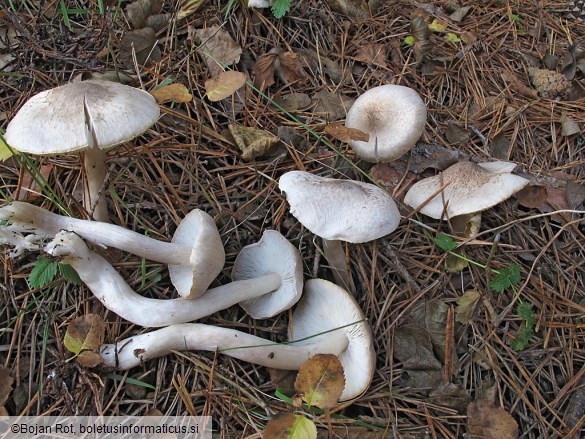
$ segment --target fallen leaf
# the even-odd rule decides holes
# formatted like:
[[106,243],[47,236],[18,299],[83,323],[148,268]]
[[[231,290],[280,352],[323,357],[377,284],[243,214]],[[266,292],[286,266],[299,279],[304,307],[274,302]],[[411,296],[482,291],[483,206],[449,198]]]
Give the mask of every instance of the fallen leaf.
[[268,368],[271,383],[274,388],[281,389],[294,389],[294,382],[296,378],[297,371],[293,371],[273,368]]
[[450,15],[450,19],[456,22],[460,22],[462,20],[470,13],[473,8],[472,6],[465,6],[458,8]]
[[184,85],[180,83],[174,83],[152,90],[150,93],[155,99],[158,104],[163,104],[169,102],[183,103],[192,101],[192,96]]
[[[20,190],[15,198],[17,201],[31,201],[39,198],[42,194],[42,189],[37,182],[29,172],[25,170],[20,181]],[[50,174],[53,168],[53,164],[49,163],[38,168],[41,173],[35,177],[42,183],[47,182]]]
[[95,314],[88,314],[74,319],[69,324],[64,339],[64,344],[67,349],[76,355],[80,355],[84,351],[92,351],[103,344],[105,332],[105,324],[101,317]]
[[161,57],[160,49],[158,47],[155,32],[152,28],[144,28],[129,32],[122,37],[119,59],[127,68],[134,69],[134,53],[137,65],[145,65],[149,61],[159,61]]
[[258,58],[253,68],[254,78],[254,85],[258,88],[262,90],[265,88],[269,87],[275,82],[274,79],[275,63],[278,55],[273,53],[267,53],[269,54],[264,54],[259,57]]
[[368,64],[372,64],[384,67],[387,66],[387,46],[383,44],[365,44],[357,49],[355,56],[354,56],[357,61],[363,62]]
[[461,42],[461,40],[459,36],[457,34],[453,33],[447,33],[444,38],[448,41],[457,43]]
[[429,30],[433,32],[445,32],[447,28],[447,22],[442,20],[437,19],[433,19],[432,23],[428,25]]
[[300,415],[296,415],[292,413],[287,413],[283,412],[276,415],[268,422],[262,434],[263,439],[317,439],[317,430],[315,424],[310,420]]
[[204,0],[179,0],[179,9],[177,17],[180,20],[185,18],[197,11],[204,2]]
[[534,99],[538,99],[538,91],[528,86],[517,78],[513,73],[506,71],[502,71],[500,74],[502,78],[505,82],[509,84],[513,91],[517,92],[522,95],[529,98]]
[[516,439],[518,436],[518,426],[515,420],[504,408],[494,406],[491,402],[481,400],[477,400],[470,403],[467,408],[467,426],[469,439]]
[[445,134],[448,141],[452,145],[460,145],[468,141],[470,138],[469,134],[467,130],[459,126],[452,121],[448,121],[447,128]]
[[242,152],[242,158],[245,160],[251,160],[263,156],[273,147],[279,142],[279,138],[264,130],[248,127],[244,127],[238,124],[230,123],[228,128],[236,143]]
[[238,43],[233,40],[229,33],[225,31],[218,26],[215,25],[208,28],[195,30],[195,38],[199,46],[198,50],[209,70],[211,77],[216,77],[225,70],[225,67],[230,66],[238,62],[242,53],[242,49]]
[[351,18],[358,18],[362,19],[366,18],[370,16],[370,14],[367,2],[362,0],[329,0],[330,7],[334,11],[345,15]]
[[14,379],[11,375],[11,371],[8,369],[0,366],[0,416],[2,416],[1,412],[5,405],[12,391]]
[[334,407],[337,403],[343,392],[345,385],[345,377],[343,367],[338,357],[332,354],[317,354],[305,361],[299,370],[294,386],[296,391],[300,393],[303,400],[310,406],[318,407],[327,411]]
[[489,145],[490,151],[490,155],[494,158],[500,160],[508,161],[510,159],[512,147],[512,143],[508,137],[502,132],[501,132],[492,139]]
[[585,200],[585,187],[583,184],[577,183],[573,181],[568,181],[566,187],[566,197],[569,209],[577,210],[582,205]]
[[137,0],[127,5],[126,10],[126,14],[130,22],[136,30],[144,27],[149,16],[160,13],[162,6],[162,0]]
[[567,137],[575,134],[579,134],[581,131],[578,123],[573,119],[567,115],[568,114],[563,113],[560,119],[561,127],[561,136]]
[[274,98],[274,103],[281,107],[283,110],[291,112],[296,111],[303,110],[307,108],[311,105],[311,98],[307,94],[303,93],[292,93],[282,96],[278,96]]
[[286,85],[306,78],[306,74],[303,67],[300,62],[297,54],[293,52],[287,52],[279,54],[274,64],[275,71],[278,76]]
[[408,167],[409,170],[416,173],[420,173],[429,168],[442,171],[456,163],[462,158],[467,158],[466,155],[458,151],[450,149],[434,144],[427,144],[419,142],[411,151]]
[[91,368],[95,367],[103,363],[103,360],[100,355],[96,352],[86,350],[81,352],[77,357],[77,361],[80,365],[84,367]]
[[411,18],[410,26],[410,30],[412,37],[412,43],[414,59],[417,63],[421,63],[429,57],[431,49],[433,45],[432,41],[430,40],[431,32],[423,17],[416,15]]
[[347,117],[346,116],[347,112],[355,100],[344,95],[340,95],[336,93],[323,90],[312,96],[312,105],[314,105],[313,114],[321,117],[328,121],[333,121]]
[[324,129],[325,132],[335,138],[343,142],[349,142],[354,140],[358,141],[362,141],[366,142],[369,141],[369,134],[361,131],[359,129],[346,127],[343,123],[332,123],[326,125]]
[[456,321],[464,324],[468,324],[472,319],[480,299],[481,299],[481,293],[474,289],[465,291],[463,295],[459,298],[458,298],[456,302],[458,305],[456,308]]
[[323,54],[311,49],[301,49],[298,54],[301,55],[301,60],[306,68],[307,67],[313,71],[317,71],[318,69],[322,69],[324,73],[330,77],[336,83],[341,81],[343,74],[339,63],[327,57],[323,56]]
[[205,81],[206,97],[213,102],[224,99],[230,96],[242,87],[246,82],[246,76],[244,73],[236,71],[226,71],[221,73],[216,77],[212,78]]
[[519,204],[525,207],[530,208],[536,208],[548,200],[548,189],[544,186],[534,186],[527,186],[515,194],[516,198]]
[[431,390],[428,398],[428,402],[435,405],[443,407],[448,407],[456,410],[460,413],[465,413],[467,407],[471,399],[471,398],[468,392],[460,386],[453,383],[443,381],[437,386]]

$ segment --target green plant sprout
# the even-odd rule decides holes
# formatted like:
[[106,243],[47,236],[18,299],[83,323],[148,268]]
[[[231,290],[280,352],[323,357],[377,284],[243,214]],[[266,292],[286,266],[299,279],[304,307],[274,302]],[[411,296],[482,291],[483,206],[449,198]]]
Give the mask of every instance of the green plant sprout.
[[500,270],[494,269],[478,262],[470,259],[454,251],[458,246],[457,242],[451,237],[443,233],[438,233],[436,237],[431,239],[437,246],[449,254],[460,259],[484,269],[487,269],[495,275],[491,278],[489,286],[491,290],[501,293],[509,287],[513,290],[519,303],[516,309],[517,314],[523,319],[520,331],[517,337],[513,340],[511,345],[514,350],[521,351],[525,349],[527,344],[534,333],[534,326],[535,320],[532,305],[528,302],[524,302],[520,297],[516,287],[521,281],[520,264],[512,264]]
[[45,257],[40,257],[35,263],[34,267],[29,276],[28,281],[31,289],[36,289],[44,287],[53,281],[58,273],[67,281],[75,285],[81,285],[81,281],[78,275],[70,265],[54,262]]

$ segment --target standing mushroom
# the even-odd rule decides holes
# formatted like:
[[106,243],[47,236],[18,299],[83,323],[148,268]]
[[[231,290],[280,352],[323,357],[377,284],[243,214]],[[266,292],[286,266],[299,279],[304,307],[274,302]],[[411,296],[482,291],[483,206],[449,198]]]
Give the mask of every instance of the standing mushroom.
[[413,148],[423,132],[426,121],[427,111],[426,106],[418,93],[411,88],[398,85],[389,84],[372,88],[360,96],[353,104],[349,110],[346,119],[345,126],[349,128],[355,128],[370,135],[368,142],[353,140],[349,144],[359,157],[370,162],[386,162],[395,160]]
[[[270,317],[289,308],[298,301],[302,292],[302,267],[300,257],[297,250],[276,231],[266,231],[259,245],[245,247],[237,257],[234,266],[234,272],[246,273],[248,277],[219,287],[210,289],[203,295],[192,300],[172,299],[167,300],[146,298],[136,293],[104,258],[89,250],[82,239],[73,232],[61,231],[55,237],[53,241],[46,246],[45,251],[57,257],[74,268],[81,279],[104,306],[132,323],[147,327],[157,327],[197,320],[245,300],[257,299],[258,303],[251,307],[253,318]],[[261,295],[266,295],[266,299],[260,299]]]
[[[279,189],[284,193],[292,214],[302,225],[323,239],[324,245],[332,247],[331,253],[344,254],[341,242],[362,243],[374,240],[393,232],[398,226],[400,219],[400,214],[394,200],[382,189],[372,184],[356,181],[336,179],[318,176],[302,171],[291,171],[282,175],[279,180]],[[327,258],[335,273],[342,273],[346,271],[345,264],[335,264],[332,258]]]
[[27,101],[8,125],[4,136],[7,143],[16,150],[38,155],[51,155],[65,153],[83,153],[83,163],[87,178],[87,185],[84,190],[84,207],[89,212],[93,212],[93,219],[109,222],[105,200],[101,195],[106,173],[105,158],[107,149],[130,140],[144,132],[159,119],[160,110],[153,97],[145,91],[115,82],[95,80],[79,82],[71,83],[39,93]]
[[198,324],[187,324],[175,325],[144,334],[130,337],[113,344],[107,344],[98,349],[106,367],[122,370],[133,368],[145,361],[165,355],[175,350],[180,351],[218,351],[227,355],[259,365],[288,370],[298,370],[305,361],[317,353],[330,353],[339,357],[344,369],[346,384],[340,400],[354,399],[366,391],[372,379],[375,368],[375,354],[371,330],[359,306],[347,291],[325,280],[316,279],[307,281],[303,297],[293,313],[290,325],[289,342],[279,344],[235,330]]
[[27,228],[32,234],[53,236],[62,230],[70,231],[101,247],[114,247],[151,260],[168,264],[171,281],[183,298],[191,299],[202,295],[222,270],[225,262],[225,254],[222,241],[214,221],[206,212],[196,209],[187,214],[178,226],[170,243],[156,240],[116,225],[102,222],[72,218],[59,215],[28,203],[15,201],[8,205],[0,208],[0,219],[23,228]]

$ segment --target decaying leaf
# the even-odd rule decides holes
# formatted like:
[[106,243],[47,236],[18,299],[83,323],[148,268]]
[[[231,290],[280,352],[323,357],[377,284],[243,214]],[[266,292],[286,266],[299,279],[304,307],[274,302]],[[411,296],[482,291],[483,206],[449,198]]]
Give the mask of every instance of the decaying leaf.
[[314,114],[319,116],[330,122],[347,117],[346,116],[347,112],[355,100],[344,95],[340,95],[336,93],[323,90],[312,96],[312,104],[314,105],[313,112]]
[[363,0],[329,0],[330,7],[334,11],[348,16],[352,18],[367,18],[370,14],[368,6],[368,2]]
[[579,125],[575,120],[567,115],[568,114],[563,113],[560,119],[561,127],[561,135],[566,137],[577,134],[581,132]]
[[363,62],[368,64],[372,64],[385,67],[387,64],[387,55],[388,49],[386,45],[382,44],[365,44],[358,48],[354,57],[358,61]]
[[317,439],[317,430],[315,424],[310,420],[300,415],[296,415],[292,413],[279,413],[268,422],[262,434],[263,439]]
[[[74,319],[69,324],[64,339],[64,344],[66,348],[77,356],[86,351],[92,351],[103,344],[105,333],[105,324],[101,317],[95,314],[89,314]],[[85,360],[90,361],[92,355],[86,355]]]
[[134,54],[138,65],[144,65],[148,60],[156,62],[161,59],[160,49],[158,47],[154,29],[148,27],[126,33],[122,39],[120,51],[120,60],[127,68],[134,69]]
[[414,58],[417,63],[421,63],[429,57],[431,49],[433,45],[432,41],[430,40],[431,32],[424,18],[419,15],[415,15],[411,18],[410,27]]
[[464,6],[458,8],[450,14],[450,19],[456,22],[460,22],[462,20],[470,13],[473,8],[472,6]]
[[311,49],[299,49],[298,53],[305,68],[313,71],[317,71],[320,69],[336,83],[341,81],[343,73],[339,63],[327,57],[323,56],[323,54]]
[[362,141],[366,142],[369,141],[369,134],[361,131],[355,128],[350,128],[346,127],[343,123],[330,123],[325,126],[324,131],[328,134],[337,139],[343,142],[349,142],[353,140]]
[[150,93],[155,99],[157,103],[161,104],[170,102],[183,103],[192,101],[192,96],[188,90],[183,84],[179,83],[174,83],[152,90]]
[[465,324],[469,323],[472,319],[478,304],[481,298],[481,293],[474,289],[465,291],[463,295],[456,301],[458,305],[456,308],[456,321]]
[[189,16],[198,10],[205,0],[179,0],[179,9],[177,17],[180,20],[185,18]]
[[460,145],[466,142],[471,138],[467,130],[459,126],[452,121],[448,121],[447,128],[445,133],[447,139],[451,145]]
[[286,85],[306,78],[306,74],[303,67],[300,62],[297,54],[293,52],[286,52],[284,53],[279,53],[274,64],[275,71],[278,76]]
[[579,209],[585,200],[585,187],[583,184],[577,183],[573,181],[568,181],[566,187],[566,197],[569,209]]
[[275,64],[276,59],[278,55],[274,53],[262,54],[264,55],[259,56],[253,68],[254,78],[254,85],[262,90],[263,89],[271,86],[275,82],[274,78]]
[[31,201],[39,198],[42,193],[42,189],[37,182],[38,179],[40,183],[47,182],[50,174],[53,168],[53,164],[48,163],[39,167],[40,175],[36,175],[36,180],[26,169],[23,173],[20,182],[20,190],[15,198],[17,201]]
[[230,96],[242,87],[246,81],[246,76],[244,73],[236,71],[226,71],[221,73],[216,77],[212,78],[205,81],[206,97],[211,101],[218,101],[226,98]]
[[544,186],[535,186],[527,186],[515,194],[519,204],[525,207],[530,208],[536,208],[548,200],[548,189]]
[[0,366],[0,416],[8,416],[4,407],[12,391],[14,379],[11,375],[10,370]]
[[126,10],[126,14],[129,20],[135,29],[139,29],[145,26],[149,16],[160,13],[162,6],[162,0],[137,0],[127,5]]
[[523,82],[518,79],[513,73],[507,71],[503,71],[500,73],[503,80],[508,84],[509,84],[512,90],[526,97],[533,99],[538,99],[538,91],[528,86]]
[[516,439],[518,436],[518,425],[512,416],[503,408],[494,406],[491,402],[481,400],[477,400],[470,403],[467,408],[467,422],[468,434],[470,439]]
[[439,170],[441,171],[458,162],[462,158],[467,158],[468,156],[456,150],[449,149],[435,144],[425,144],[419,142],[411,151],[410,160],[408,164],[408,169],[413,172],[420,173],[429,168]]
[[279,142],[279,138],[264,130],[250,127],[246,127],[232,123],[228,125],[230,133],[234,139],[235,142],[242,151],[242,158],[245,160],[251,160],[263,156],[273,147]]
[[292,112],[307,109],[311,104],[311,98],[307,94],[303,93],[292,93],[282,96],[278,96],[274,98],[274,103],[286,111]]
[[489,145],[490,155],[495,159],[507,161],[510,159],[512,147],[512,143],[508,137],[502,132],[501,132],[494,137]]
[[317,354],[305,362],[299,370],[295,384],[295,389],[300,393],[303,400],[311,406],[315,406],[324,410],[328,410],[334,407],[342,394],[345,386],[345,377],[343,367],[338,357],[332,354]]
[[209,70],[211,77],[217,77],[220,73],[224,71],[226,66],[230,66],[238,62],[242,53],[242,49],[238,43],[233,40],[229,33],[225,31],[218,26],[215,25],[208,28],[196,30],[195,35],[196,42],[200,45],[198,50]]
[[77,361],[81,366],[89,368],[96,367],[104,362],[100,355],[96,352],[86,350],[81,352],[77,357]]
[[439,406],[452,408],[456,410],[460,413],[464,413],[471,399],[471,398],[467,391],[458,385],[444,381],[430,391],[428,402]]

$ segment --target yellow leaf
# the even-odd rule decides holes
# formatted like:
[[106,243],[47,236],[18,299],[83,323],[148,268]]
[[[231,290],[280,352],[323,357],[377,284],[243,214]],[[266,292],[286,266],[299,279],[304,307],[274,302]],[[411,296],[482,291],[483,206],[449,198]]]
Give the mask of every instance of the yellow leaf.
[[192,100],[192,96],[184,85],[179,83],[175,83],[155,89],[150,92],[155,99],[158,104],[161,104],[169,102],[173,102],[180,103],[189,102]]
[[178,3],[180,4],[178,14],[178,20],[183,19],[187,17],[196,11],[204,2],[204,0],[182,0]]
[[327,410],[335,406],[345,387],[345,377],[343,367],[339,359],[335,355],[329,354],[317,354],[305,362],[300,369],[295,384],[295,388],[301,395],[303,399],[307,404]]
[[18,153],[16,150],[9,148],[4,140],[0,135],[0,162],[4,161],[9,158]]
[[265,429],[262,433],[262,439],[317,439],[317,430],[315,424],[310,420],[300,415],[296,415],[292,413],[279,413],[268,422]]
[[476,290],[467,290],[461,297],[457,299],[456,316],[456,321],[465,324],[469,323],[473,317],[474,313],[481,298],[481,293]]
[[221,73],[217,76],[206,81],[205,83],[206,95],[209,100],[215,102],[226,98],[230,96],[244,85],[246,81],[246,77],[244,73],[233,71],[226,71]]
[[432,23],[429,25],[429,29],[434,32],[443,32],[445,31],[447,27],[447,23],[446,22],[442,20],[434,19]]
[[279,142],[279,138],[264,130],[251,127],[246,127],[236,124],[228,124],[229,131],[238,147],[242,150],[242,158],[245,160],[251,160],[264,155],[274,146]]
[[461,41],[461,39],[456,34],[452,33],[449,33],[444,37],[449,41],[457,43]]
[[64,344],[67,349],[74,354],[79,355],[83,351],[96,349],[103,344],[105,329],[105,324],[99,315],[89,314],[84,316],[76,318],[69,323],[64,339]]

